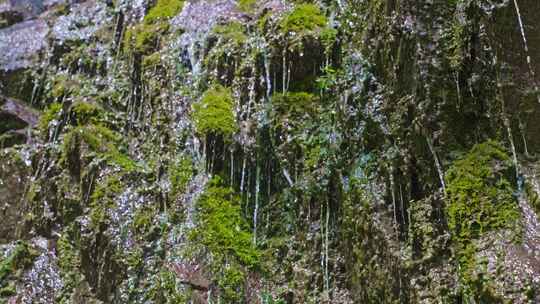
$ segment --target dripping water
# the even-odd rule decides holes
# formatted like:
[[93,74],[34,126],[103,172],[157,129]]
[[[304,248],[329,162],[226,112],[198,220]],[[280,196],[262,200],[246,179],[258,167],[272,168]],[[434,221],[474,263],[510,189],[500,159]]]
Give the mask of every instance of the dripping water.
[[527,63],[530,74],[533,80],[535,92],[536,94],[538,103],[540,103],[540,93],[538,89],[538,85],[535,78],[535,74],[534,70],[532,66],[531,59],[529,51],[528,42],[526,37],[525,32],[524,26],[521,13],[518,5],[517,0],[513,0],[514,6],[516,11],[517,17],[518,22],[522,39],[524,45],[524,49]]

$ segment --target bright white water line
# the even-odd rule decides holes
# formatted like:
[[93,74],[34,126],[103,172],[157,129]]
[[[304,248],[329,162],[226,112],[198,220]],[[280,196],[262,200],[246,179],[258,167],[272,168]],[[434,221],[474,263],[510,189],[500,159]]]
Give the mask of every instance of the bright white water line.
[[530,74],[533,79],[534,87],[536,94],[538,102],[540,103],[540,93],[538,89],[538,85],[535,78],[535,73],[531,63],[531,58],[529,52],[528,44],[527,39],[525,33],[523,22],[519,7],[517,1],[518,0],[514,0],[514,5],[516,12],[522,38],[524,44],[524,48],[527,62]]

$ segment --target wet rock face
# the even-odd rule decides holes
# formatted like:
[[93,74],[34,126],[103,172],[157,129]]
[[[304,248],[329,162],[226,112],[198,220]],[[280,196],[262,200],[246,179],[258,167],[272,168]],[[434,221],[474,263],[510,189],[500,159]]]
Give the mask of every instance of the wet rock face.
[[35,127],[38,121],[38,115],[35,110],[26,105],[21,102],[14,99],[6,98],[0,96],[0,146],[4,148],[19,144],[25,143],[29,140],[28,135],[29,128]]
[[[472,145],[494,138],[510,156],[513,137],[519,161],[528,142],[530,154],[540,151],[539,128],[534,73],[538,76],[540,30],[534,21],[540,10],[538,0],[519,0],[530,59],[526,53],[513,0],[399,1],[165,0],[0,0],[0,219],[0,254],[23,238],[36,253],[18,275],[12,275],[8,284],[0,279],[0,302],[39,303],[445,303],[476,302],[478,290],[462,287],[472,282],[497,290],[493,294],[519,303],[538,300],[533,293],[540,294],[540,224],[527,199],[519,197],[525,235],[517,241],[498,228],[474,242],[474,249],[456,256],[458,232],[449,230],[444,206],[451,204],[445,174]],[[202,102],[213,87],[224,87],[228,102]],[[464,257],[479,260],[469,271],[475,276],[466,281],[458,263]],[[499,183],[512,195],[519,188],[506,178]],[[500,196],[473,202],[490,206],[502,200]],[[208,109],[203,119],[195,119],[201,108]],[[227,136],[212,134],[226,125]],[[200,121],[219,127],[200,127]],[[487,178],[479,173],[474,183]],[[455,183],[463,187],[464,177]]]
[[2,55],[0,58],[0,69],[6,71],[11,71],[27,67],[31,65],[36,56],[47,46],[46,37],[49,31],[49,28],[44,20],[28,20],[0,30],[0,52]]
[[17,232],[19,226],[23,218],[24,214],[25,185],[27,185],[29,181],[31,169],[18,152],[11,150],[2,150],[0,153],[0,215],[2,219],[2,225],[0,225],[0,243],[6,243],[15,240],[20,237]]

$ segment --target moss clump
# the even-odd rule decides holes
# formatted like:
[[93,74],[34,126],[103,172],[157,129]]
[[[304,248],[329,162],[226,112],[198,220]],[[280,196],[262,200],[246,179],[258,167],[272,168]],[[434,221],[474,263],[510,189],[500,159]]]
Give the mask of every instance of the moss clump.
[[336,29],[330,27],[326,27],[321,31],[320,35],[320,39],[327,53],[330,51],[336,40],[338,32]]
[[276,113],[280,115],[293,114],[300,114],[312,112],[316,107],[313,106],[317,102],[317,98],[313,94],[305,92],[290,92],[281,94],[275,94],[272,98],[273,109]]
[[76,125],[85,125],[89,123],[98,123],[101,119],[103,115],[103,110],[96,105],[88,102],[80,101],[76,101],[70,108],[70,115]]
[[103,182],[99,184],[91,195],[90,212],[90,224],[96,231],[108,225],[109,219],[108,210],[114,207],[115,203],[114,199],[123,191],[124,187],[120,179],[116,176],[112,175],[107,177]]
[[59,303],[67,303],[73,289],[77,288],[83,279],[81,273],[80,274],[81,259],[79,252],[79,245],[76,240],[77,238],[72,236],[77,235],[76,226],[72,224],[65,228],[57,243],[58,265],[61,271],[61,275],[65,285],[59,297]]
[[456,161],[446,174],[447,190],[447,201],[446,212],[448,216],[448,224],[455,244],[457,248],[457,256],[460,266],[460,277],[464,284],[464,293],[480,302],[495,303],[494,296],[489,279],[484,274],[486,266],[484,262],[477,259],[476,243],[488,232],[503,229],[510,231],[516,240],[521,231],[519,208],[516,199],[513,195],[514,188],[512,184],[513,166],[510,158],[499,143],[493,141],[489,141],[484,143],[475,145],[464,157]]
[[252,237],[247,223],[241,214],[240,200],[231,189],[223,186],[220,177],[211,179],[206,189],[197,202],[198,216],[197,226],[190,234],[190,238],[194,243],[203,245],[212,256],[210,268],[214,274],[216,282],[222,292],[223,299],[228,303],[240,303],[242,290],[245,280],[245,268],[253,269],[259,266],[260,252],[252,243]]
[[295,9],[285,16],[283,20],[280,23],[280,29],[285,33],[295,32],[293,33],[301,33],[313,31],[322,28],[327,24],[327,20],[326,16],[322,13],[320,9],[317,5],[309,3],[304,3],[296,6]]
[[235,196],[232,189],[223,187],[220,177],[215,177],[209,183],[208,187],[198,200],[197,205],[199,213],[198,222],[198,227],[191,236],[201,241],[214,255],[218,256],[231,255],[235,257],[244,265],[250,267],[254,267],[258,264],[259,252],[252,244],[252,237],[249,231],[247,223],[241,215],[241,211],[239,198]]
[[153,220],[156,216],[155,212],[152,208],[148,207],[142,207],[135,212],[133,220],[133,225],[134,231],[143,236],[150,232],[153,225]]
[[52,83],[52,87],[49,93],[49,97],[55,99],[59,99],[63,97],[71,94],[78,91],[80,86],[78,82],[74,80],[70,79],[65,75],[59,75],[55,77]]
[[190,180],[193,175],[193,166],[192,162],[189,158],[185,157],[176,161],[173,165],[169,167],[169,178],[171,186],[171,196],[175,197],[184,192]]
[[62,105],[56,102],[49,105],[42,114],[38,125],[39,130],[44,134],[48,133],[48,128],[51,121],[55,120],[62,109]]
[[516,200],[512,193],[514,189],[511,182],[512,170],[512,164],[510,158],[499,144],[493,141],[489,141],[477,145],[463,158],[455,162],[446,174],[448,202],[447,211],[450,229],[459,243],[464,244],[480,237],[486,232],[498,229],[517,229],[520,215]]
[[244,12],[249,13],[253,11],[256,8],[257,2],[256,0],[238,0],[237,3],[238,9]]
[[144,24],[154,24],[161,21],[165,21],[177,15],[183,7],[184,1],[176,0],[158,0],[155,6],[150,9],[148,13],[144,18]]
[[197,132],[204,135],[215,135],[230,136],[237,131],[237,127],[233,111],[234,101],[230,89],[217,85],[205,92],[200,102],[193,105],[193,117]]
[[62,152],[60,160],[61,164],[64,164],[73,169],[81,165],[80,159],[81,157],[81,144],[86,144],[90,151],[95,153],[107,160],[109,164],[118,166],[126,171],[135,171],[138,167],[137,163],[128,156],[121,152],[118,148],[121,144],[121,138],[119,134],[100,124],[92,124],[88,125],[75,127],[65,134],[62,143]]
[[146,69],[148,69],[156,67],[160,65],[161,63],[161,54],[158,52],[156,52],[144,57],[143,60],[143,67]]
[[174,17],[183,7],[183,1],[173,0],[158,0],[156,4],[148,13],[141,24],[137,25],[126,30],[123,41],[124,51],[127,53],[135,52],[144,55],[150,54],[157,48],[159,39],[163,35],[167,33],[169,29],[168,19]]
[[220,25],[215,27],[214,32],[216,34],[227,41],[229,41],[236,45],[240,45],[244,44],[247,39],[247,37],[244,31],[244,25],[239,22],[231,22],[224,25]]
[[129,53],[135,52],[139,54],[144,55],[151,54],[157,48],[158,44],[159,38],[167,32],[169,27],[167,23],[163,23],[149,24],[144,23],[133,27],[127,30],[124,37],[124,52]]

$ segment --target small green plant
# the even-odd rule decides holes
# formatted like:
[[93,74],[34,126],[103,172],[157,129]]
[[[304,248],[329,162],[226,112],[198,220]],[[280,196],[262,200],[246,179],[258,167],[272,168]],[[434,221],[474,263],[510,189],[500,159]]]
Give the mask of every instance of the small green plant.
[[289,33],[291,32],[298,33],[302,33],[316,30],[322,28],[327,25],[327,20],[326,16],[322,13],[320,9],[317,5],[309,3],[304,3],[296,6],[295,9],[285,16],[283,20],[280,23],[281,30],[285,33]]
[[198,134],[209,135],[221,135],[225,137],[230,136],[236,132],[237,127],[233,111],[234,101],[231,90],[220,85],[216,85],[205,92],[200,102],[193,105],[193,117]]

